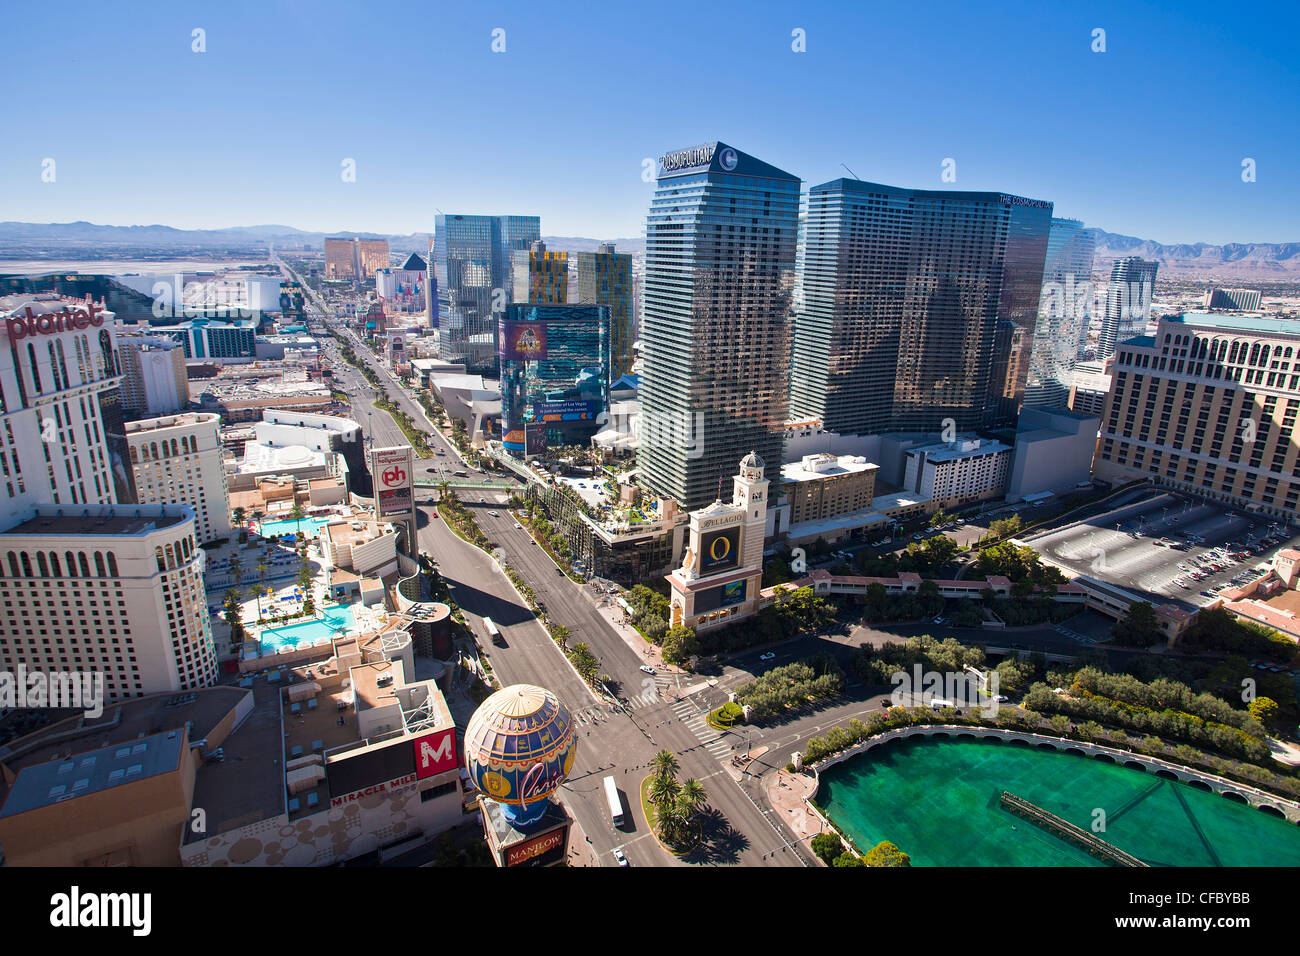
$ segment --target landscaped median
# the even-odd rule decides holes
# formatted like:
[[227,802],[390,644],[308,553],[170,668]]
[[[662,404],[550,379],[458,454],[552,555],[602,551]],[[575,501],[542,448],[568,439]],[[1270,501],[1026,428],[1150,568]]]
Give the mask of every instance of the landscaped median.
[[[503,562],[496,563],[556,644],[582,680],[598,692],[604,690],[599,674],[600,662],[584,642],[570,647],[568,643],[570,632],[566,626],[551,621],[548,615],[539,612],[535,600],[535,593],[513,568]],[[456,535],[470,544],[490,554],[491,543],[483,533],[473,516],[456,498],[454,493],[447,493],[439,503],[439,514]]]

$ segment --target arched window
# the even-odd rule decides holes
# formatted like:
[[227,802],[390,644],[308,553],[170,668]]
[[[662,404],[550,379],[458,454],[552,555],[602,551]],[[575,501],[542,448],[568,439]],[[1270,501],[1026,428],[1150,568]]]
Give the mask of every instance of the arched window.
[[33,344],[29,342],[27,346],[31,372],[35,390],[38,394],[43,391],[39,369],[35,349]]
[[151,459],[156,460],[160,457],[159,454],[158,447],[156,442],[151,442]]
[[177,457],[179,453],[178,447],[176,439],[172,438],[171,441],[171,453],[172,457]]
[[1264,345],[1260,351],[1259,366],[1262,367],[1267,367],[1269,362],[1270,354],[1270,348],[1268,345]]
[[155,546],[155,553],[158,570],[161,572],[166,570],[163,552],[161,546]]
[[106,577],[106,570],[102,553],[100,552],[94,552],[93,558],[96,571],[96,576],[101,578]]
[[20,571],[16,553],[11,550],[8,554],[8,562],[11,576],[16,577],[20,576]]
[[109,574],[109,576],[114,578],[119,577],[119,573],[115,555],[114,553],[110,552],[107,555],[107,559]]
[[78,563],[82,577],[90,578],[91,575],[85,552],[78,552]]
[[99,335],[100,350],[107,376],[112,376],[117,374],[115,361],[112,345],[112,339],[107,329],[101,329]]
[[167,568],[173,570],[176,566],[176,560],[172,545],[169,542],[164,548],[164,552],[166,556]]
[[77,568],[73,553],[70,551],[65,551],[65,561],[67,569],[67,574],[74,577],[77,573]]
[[1249,360],[1247,364],[1253,366],[1257,364],[1259,353],[1259,342],[1252,345],[1249,354]]
[[56,577],[62,577],[62,571],[57,553],[52,551],[49,557],[51,566],[53,573]]
[[39,571],[40,577],[45,578],[50,576],[49,568],[46,558],[45,553],[41,552],[37,552],[37,564]]
[[22,552],[20,555],[21,564],[24,577],[33,577],[33,572],[28,553]]
[[138,463],[138,456],[137,447],[133,445],[134,446],[130,446],[130,459],[133,464]]

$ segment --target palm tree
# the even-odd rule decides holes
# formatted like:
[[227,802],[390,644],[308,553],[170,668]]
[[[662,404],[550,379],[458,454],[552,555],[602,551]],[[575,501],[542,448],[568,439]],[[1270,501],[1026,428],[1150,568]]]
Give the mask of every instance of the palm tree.
[[235,522],[240,528],[242,531],[245,520],[246,512],[242,506],[233,509],[233,515]]
[[242,581],[244,570],[241,558],[237,554],[230,559],[230,571],[237,589]]
[[259,561],[257,566],[257,570],[259,577],[259,582],[263,585],[265,585],[265,579],[266,573],[269,569],[269,567],[266,563]]
[[676,805],[679,798],[679,785],[674,778],[656,776],[653,780],[650,787],[650,798],[657,808],[657,814],[662,821]]
[[270,595],[271,589],[263,585],[258,585],[253,588],[253,591],[257,599],[258,613],[259,621],[262,617],[261,598],[266,595]]
[[300,532],[301,520],[305,515],[305,511],[299,501],[295,500],[294,504],[288,515],[297,522],[296,528]]
[[677,804],[688,820],[693,817],[696,812],[705,805],[707,797],[706,791],[702,784],[694,778],[690,778],[682,783],[677,798]]
[[674,754],[667,750],[662,750],[656,754],[651,763],[656,778],[663,779],[674,779],[679,767],[678,762]]
[[224,605],[224,619],[231,629],[232,645],[242,643],[243,628],[241,621],[240,592],[235,588],[231,588],[226,593]]

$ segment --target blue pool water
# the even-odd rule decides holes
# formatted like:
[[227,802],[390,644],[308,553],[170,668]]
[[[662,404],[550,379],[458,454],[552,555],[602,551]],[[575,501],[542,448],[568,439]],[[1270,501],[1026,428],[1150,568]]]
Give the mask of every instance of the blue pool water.
[[260,522],[258,526],[259,533],[264,537],[269,537],[274,535],[293,534],[300,529],[307,538],[314,537],[321,526],[335,519],[328,517],[321,517],[317,518],[304,518],[299,522],[292,519],[288,519]]
[[333,636],[339,631],[348,629],[353,623],[353,610],[351,605],[327,608],[323,613],[324,618],[275,628],[269,628],[261,632],[260,639],[263,653],[270,654],[311,644]]

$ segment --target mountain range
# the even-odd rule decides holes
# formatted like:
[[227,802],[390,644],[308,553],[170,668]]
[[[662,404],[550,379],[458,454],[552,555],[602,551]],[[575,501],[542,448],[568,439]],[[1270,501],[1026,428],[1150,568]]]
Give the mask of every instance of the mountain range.
[[[393,235],[370,232],[315,232],[274,224],[206,230],[185,230],[163,225],[115,226],[84,222],[44,223],[0,222],[0,258],[28,258],[35,253],[67,257],[142,247],[179,253],[264,251],[267,246],[322,248],[324,238],[340,236],[388,240],[393,252],[427,252],[430,233]],[[1134,255],[1159,261],[1161,276],[1207,280],[1294,281],[1300,278],[1300,242],[1270,243],[1164,243],[1090,228],[1096,242],[1095,262],[1098,274],[1106,274],[1113,260]],[[544,236],[547,246],[557,251],[593,251],[601,241],[613,241],[620,252],[644,254],[644,238],[637,237],[603,240],[585,237]]]

